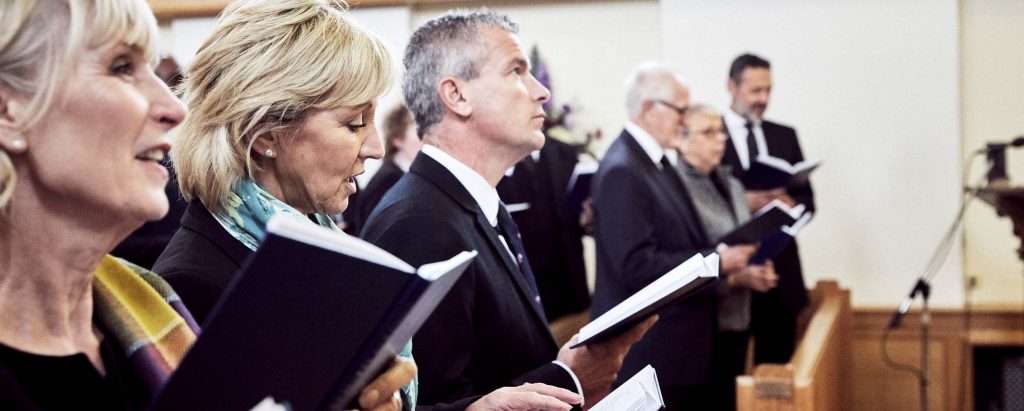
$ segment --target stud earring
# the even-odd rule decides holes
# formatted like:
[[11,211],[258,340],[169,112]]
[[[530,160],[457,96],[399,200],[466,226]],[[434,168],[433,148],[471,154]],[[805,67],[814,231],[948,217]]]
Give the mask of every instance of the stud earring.
[[26,145],[26,141],[20,138],[16,138],[11,141],[11,146],[14,151],[19,152],[25,149]]
[[273,158],[275,155],[273,150],[268,148],[268,149],[265,150],[264,155],[269,158]]

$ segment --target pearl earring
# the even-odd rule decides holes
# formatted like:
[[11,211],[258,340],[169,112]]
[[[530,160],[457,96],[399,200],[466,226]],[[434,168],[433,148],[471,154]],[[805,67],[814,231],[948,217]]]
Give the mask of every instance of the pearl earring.
[[264,154],[266,157],[273,158],[274,156],[274,152],[273,150],[268,148],[268,149],[265,150]]
[[20,151],[24,149],[25,149],[26,145],[25,141],[20,138],[16,138],[11,141],[11,146],[14,151]]

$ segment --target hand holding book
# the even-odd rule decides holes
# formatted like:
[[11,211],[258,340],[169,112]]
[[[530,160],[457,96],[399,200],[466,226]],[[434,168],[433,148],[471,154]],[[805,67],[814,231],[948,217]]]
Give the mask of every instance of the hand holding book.
[[585,398],[592,403],[598,401],[608,395],[612,390],[612,386],[629,350],[636,342],[640,341],[657,320],[658,316],[654,314],[622,333],[608,339],[574,349],[581,335],[576,335],[560,349],[557,359],[568,366],[578,378],[583,389]]

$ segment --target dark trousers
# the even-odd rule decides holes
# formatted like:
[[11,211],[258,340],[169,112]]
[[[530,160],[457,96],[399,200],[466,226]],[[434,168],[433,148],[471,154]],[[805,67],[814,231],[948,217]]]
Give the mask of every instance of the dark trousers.
[[715,403],[712,390],[709,383],[677,387],[662,386],[662,394],[665,401],[667,411],[716,411],[720,409]]
[[752,297],[751,312],[751,329],[754,339],[754,364],[769,363],[785,364],[789,362],[795,349],[796,327],[797,314],[787,307],[777,288],[765,293],[754,292]]
[[743,374],[748,350],[750,332],[745,330],[743,331],[719,331],[716,337],[713,368],[713,380],[715,395],[716,409],[723,410],[736,410],[736,387],[735,378]]

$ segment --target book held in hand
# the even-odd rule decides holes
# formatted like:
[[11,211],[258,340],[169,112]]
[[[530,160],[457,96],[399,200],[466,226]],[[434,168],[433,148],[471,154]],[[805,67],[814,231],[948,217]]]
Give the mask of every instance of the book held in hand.
[[590,197],[591,191],[591,183],[598,167],[598,163],[592,162],[578,162],[575,167],[566,188],[566,193],[563,204],[563,211],[569,216],[578,216],[582,210],[582,205],[585,200]]
[[791,164],[785,160],[765,154],[757,156],[743,175],[741,181],[747,191],[764,191],[794,185],[806,184],[809,179],[809,175],[821,165],[820,161],[809,162],[805,161],[795,164]]
[[807,211],[794,223],[789,226],[784,226],[761,242],[757,252],[749,261],[751,265],[759,265],[763,264],[768,260],[775,258],[786,246],[794,240],[798,232],[803,229],[813,216],[813,212]]
[[705,285],[718,278],[719,268],[719,255],[715,252],[706,257],[698,253],[609,310],[580,329],[578,342],[572,348],[602,341],[620,334],[646,319],[667,305],[688,297]]
[[650,365],[648,365],[591,408],[590,411],[653,411],[666,408],[655,369]]
[[806,208],[803,204],[799,204],[794,207],[790,207],[776,198],[759,210],[748,220],[728,233],[719,238],[715,243],[723,243],[730,246],[740,244],[753,244],[761,242],[785,226],[794,224],[804,212]]
[[209,315],[200,336],[157,397],[153,410],[207,409],[249,410],[267,397],[300,410],[347,408],[369,382],[383,372],[441,301],[475,256],[476,251],[462,252],[451,259],[414,268],[398,258],[356,237],[279,215],[269,222],[267,235],[256,252],[250,255]]

